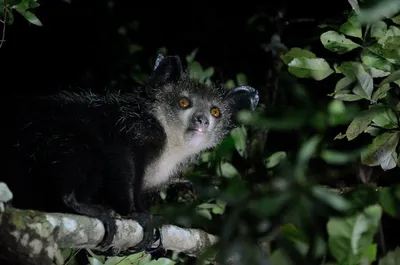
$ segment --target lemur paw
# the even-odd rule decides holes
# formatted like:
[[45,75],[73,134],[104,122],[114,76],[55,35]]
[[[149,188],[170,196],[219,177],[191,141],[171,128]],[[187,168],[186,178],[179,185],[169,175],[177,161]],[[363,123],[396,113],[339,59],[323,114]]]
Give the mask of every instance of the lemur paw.
[[[127,251],[132,254],[132,253],[145,252],[149,254],[154,252],[162,248],[162,238],[158,223],[162,220],[159,216],[153,216],[147,213],[133,213],[130,217],[138,222],[143,228],[143,237],[142,241],[135,246],[128,249]],[[158,246],[154,248],[152,247],[158,240],[159,242]]]
[[[153,216],[147,213],[134,213],[126,217],[138,222],[143,228],[143,239],[136,245],[124,251],[120,251],[112,247],[106,250],[102,251],[96,250],[92,250],[95,254],[99,255],[110,256],[126,256],[141,252],[144,252],[148,254],[151,254],[162,249],[162,235],[160,230],[157,224],[163,219],[159,216]],[[155,247],[152,246],[158,241],[159,241],[158,245]],[[104,242],[103,245],[107,246],[105,238],[102,243]]]
[[117,231],[117,227],[114,219],[112,213],[108,212],[102,215],[97,217],[103,224],[105,229],[105,233],[103,239],[98,245],[98,247],[105,248],[112,244],[115,235]]

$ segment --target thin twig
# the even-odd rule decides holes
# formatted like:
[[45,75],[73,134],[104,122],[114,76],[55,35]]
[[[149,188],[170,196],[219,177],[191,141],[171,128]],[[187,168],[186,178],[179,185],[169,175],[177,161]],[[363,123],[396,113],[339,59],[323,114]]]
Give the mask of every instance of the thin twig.
[[384,233],[382,221],[380,221],[379,230],[379,240],[383,254],[385,255],[387,254],[387,250],[385,242],[385,238]]
[[[278,91],[279,83],[279,79],[282,66],[282,62],[280,57],[281,51],[287,49],[285,45],[281,43],[280,38],[283,28],[283,21],[285,14],[285,9],[281,9],[278,13],[274,19],[275,21],[276,33],[271,37],[270,48],[269,47],[272,57],[272,66],[269,72],[269,78],[267,78],[267,88],[270,88],[270,91],[267,91],[266,96],[266,102],[268,108],[271,111],[275,110]],[[260,151],[263,152],[268,138],[269,131],[268,129],[263,132],[261,143],[260,146]]]
[[2,21],[3,25],[2,34],[2,38],[0,42],[0,49],[5,41],[5,33],[7,18],[7,0],[4,0],[4,20]]

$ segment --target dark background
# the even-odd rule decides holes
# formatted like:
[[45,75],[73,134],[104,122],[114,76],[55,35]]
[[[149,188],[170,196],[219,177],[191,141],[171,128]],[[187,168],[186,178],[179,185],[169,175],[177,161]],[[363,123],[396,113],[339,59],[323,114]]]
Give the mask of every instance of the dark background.
[[[81,87],[94,89],[103,88],[113,80],[117,82],[120,88],[126,89],[136,83],[128,78],[120,79],[122,73],[129,73],[132,63],[140,64],[145,72],[150,72],[152,64],[159,48],[166,47],[169,54],[179,54],[182,59],[194,49],[199,48],[197,59],[204,67],[211,66],[216,68],[218,80],[233,78],[237,72],[244,72],[253,86],[262,86],[265,81],[265,76],[270,64],[270,56],[261,48],[262,44],[268,43],[272,34],[276,32],[276,23],[272,19],[281,10],[285,11],[285,20],[293,20],[307,18],[311,22],[291,23],[280,33],[284,43],[289,46],[301,46],[320,40],[315,38],[318,24],[322,22],[343,16],[343,12],[350,7],[347,0],[333,1],[325,1],[317,4],[312,1],[296,1],[230,2],[184,1],[172,4],[168,1],[136,1],[72,0],[70,4],[60,0],[42,0],[34,12],[44,25],[40,27],[30,24],[16,12],[14,24],[6,28],[6,42],[0,50],[0,65],[3,93],[48,93],[64,87]],[[139,44],[144,49],[132,58],[128,55],[129,42]],[[126,37],[119,34],[118,30],[122,26],[128,28]],[[250,26],[248,20],[257,15],[262,17]]]

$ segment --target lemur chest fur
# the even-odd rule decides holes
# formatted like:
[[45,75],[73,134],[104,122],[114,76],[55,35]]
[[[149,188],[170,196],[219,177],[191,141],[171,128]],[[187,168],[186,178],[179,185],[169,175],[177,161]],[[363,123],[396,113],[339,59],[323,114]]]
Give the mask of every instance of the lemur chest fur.
[[181,146],[170,146],[169,144],[165,144],[164,151],[149,164],[145,169],[143,183],[143,189],[150,189],[161,186],[168,183],[170,178],[174,176],[181,168],[184,164],[191,156],[187,149]]

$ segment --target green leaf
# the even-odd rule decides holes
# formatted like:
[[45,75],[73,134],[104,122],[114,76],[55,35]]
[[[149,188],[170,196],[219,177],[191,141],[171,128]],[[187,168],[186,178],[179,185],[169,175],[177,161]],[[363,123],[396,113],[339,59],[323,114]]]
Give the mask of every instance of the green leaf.
[[345,89],[349,88],[351,84],[353,84],[356,80],[355,78],[347,76],[341,78],[337,83],[335,87],[335,92],[338,92],[344,89]]
[[274,153],[267,158],[266,157],[265,162],[266,168],[272,168],[279,164],[280,162],[286,158],[286,152],[280,151]]
[[318,136],[316,135],[310,138],[306,141],[304,143],[300,149],[298,156],[299,163],[304,164],[308,162],[314,154],[316,151],[317,147],[321,140],[322,139]]
[[[370,99],[373,89],[373,85],[370,83],[364,83],[368,85],[368,89],[370,89],[366,91],[361,84],[356,84],[354,88],[353,89],[353,93],[360,96],[362,98],[366,99]],[[371,79],[372,81],[372,77],[370,75]],[[372,85],[369,85],[370,84]]]
[[215,207],[217,205],[213,203],[202,203],[198,205],[197,204],[197,208],[202,209],[211,209]]
[[11,9],[14,9],[18,11],[18,10],[22,11],[26,11],[29,7],[29,1],[27,0],[24,0],[20,1],[20,3],[12,6],[11,5]]
[[95,264],[104,264],[105,262],[105,258],[106,260],[105,256],[97,255],[93,253],[90,249],[87,249],[87,250],[90,255],[89,260],[90,264],[94,265]]
[[209,220],[212,220],[212,216],[209,210],[207,209],[202,209],[195,211],[201,216]]
[[70,261],[69,259],[68,265],[80,265],[75,257],[75,256],[79,250],[77,250],[69,248],[63,248],[65,249],[61,249],[61,254],[64,260],[65,260],[69,257],[71,257]]
[[328,105],[328,113],[331,115],[341,115],[345,114],[346,110],[346,108],[343,102],[339,100],[332,100]]
[[234,81],[230,79],[231,80],[227,80],[225,84],[225,87],[228,89],[232,89],[236,87],[236,85]]
[[103,263],[98,259],[94,257],[88,257],[88,258],[90,265],[102,265],[105,263]]
[[190,76],[195,79],[200,80],[203,72],[203,70],[199,62],[193,61],[192,63],[188,64],[188,68]]
[[379,264],[377,265],[396,265],[400,264],[400,247],[396,247],[394,250],[390,251],[383,257],[379,259]]
[[239,172],[237,170],[232,164],[227,162],[224,162],[220,164],[221,165],[217,167],[217,173],[219,176],[223,176],[228,178],[232,178],[238,176],[239,176]]
[[386,84],[400,80],[400,70],[398,70],[392,73],[387,77],[383,80],[382,81],[379,85],[380,86],[382,86]]
[[366,1],[359,1],[360,5],[359,16],[361,22],[367,24],[375,23],[377,21],[381,20],[386,17],[390,17],[396,14],[400,9],[400,1],[396,0],[368,0]]
[[21,14],[21,15],[25,17],[25,19],[29,21],[31,23],[38,26],[43,26],[41,22],[33,13],[29,11],[21,10],[17,9],[17,12]]
[[212,212],[215,214],[223,214],[225,210],[227,203],[223,201],[219,200],[216,200],[216,202],[215,207],[212,208]]
[[33,9],[40,6],[40,4],[36,1],[38,0],[29,0],[28,2],[30,3],[28,4],[30,9]]
[[341,140],[339,139],[344,139],[346,136],[346,134],[342,134],[341,131],[339,134],[335,136],[334,140],[338,139]]
[[287,65],[295,58],[317,58],[315,54],[310,51],[303,49],[295,47],[293,48],[291,48],[288,52],[281,55],[281,58],[286,65]]
[[375,116],[384,111],[383,109],[379,108],[374,108],[366,111],[361,112],[359,115],[357,115],[349,125],[346,131],[346,136],[349,141],[354,139],[359,135],[366,130],[368,126],[372,121]]
[[307,241],[307,237],[302,231],[298,229],[292,224],[285,224],[280,227],[280,229],[281,231],[284,236],[289,239],[293,242],[295,243],[300,241],[301,242],[305,242]]
[[400,14],[391,18],[390,19],[396,24],[400,25]]
[[385,160],[381,163],[381,168],[385,171],[395,168],[397,165],[397,154],[396,152],[392,152],[391,156],[390,156]]
[[378,126],[385,129],[394,129],[398,127],[398,119],[396,115],[393,111],[392,109],[388,108],[386,110],[381,113],[374,117],[374,118],[372,121]]
[[392,64],[399,64],[400,66],[400,55],[395,51],[386,50],[382,48],[379,44],[375,43],[365,48],[366,49],[371,52],[375,54],[377,56],[382,58]]
[[322,138],[318,135],[314,135],[303,143],[297,155],[297,158],[295,172],[296,179],[300,181],[303,181],[305,177],[305,171],[308,166],[309,160],[314,156],[317,151],[317,148]]
[[342,196],[337,193],[328,190],[324,187],[320,186],[313,186],[311,189],[312,194],[318,201],[323,202],[328,205],[332,208],[340,212],[347,211],[352,208],[351,207],[351,203],[346,199]]
[[289,64],[289,69],[288,67],[289,72],[298,77],[303,78],[312,78],[318,81],[323,80],[334,72],[330,67],[326,60],[321,58],[307,58],[304,57],[300,58],[294,58]]
[[357,101],[363,98],[359,96],[359,95],[347,93],[345,93],[341,91],[342,92],[337,93],[334,95],[334,99],[336,99],[344,101]]
[[363,132],[368,133],[372,136],[376,136],[375,137],[379,135],[380,134],[382,130],[381,129],[370,125],[370,127],[369,125],[365,131]]
[[324,159],[327,163],[331,164],[335,164],[339,165],[343,164],[347,164],[359,158],[360,153],[359,151],[353,152],[341,152],[333,150],[330,150],[326,149],[328,150],[323,150],[321,153],[321,158]]
[[194,62],[194,59],[198,51],[198,48],[197,48],[193,50],[190,54],[186,56],[186,60],[189,65],[191,63]]
[[339,33],[335,31],[327,31],[320,36],[320,39],[325,48],[333,52],[335,52],[339,54],[343,54],[348,52],[356,48],[361,47],[360,45],[347,38],[342,34]]
[[225,204],[219,203],[204,203],[197,205],[197,209],[206,209],[210,210],[215,214],[220,214],[224,212],[225,207],[226,203]]
[[269,259],[271,265],[295,265],[295,264],[285,252],[285,251],[281,249],[276,249],[272,254]]
[[391,159],[392,153],[394,153],[400,137],[400,132],[384,132],[373,139],[372,143],[368,147],[366,151],[362,153],[361,161],[364,165],[373,166],[380,166],[384,163],[387,164],[387,161]]
[[379,78],[388,76],[390,73],[389,71],[385,71],[366,65],[365,64],[366,71],[374,78]]
[[212,208],[212,213],[215,214],[221,214],[219,215],[223,214],[225,209],[223,207],[216,205],[216,206]]
[[243,126],[241,126],[236,128],[231,131],[231,134],[234,140],[236,150],[237,150],[239,154],[243,157],[245,156],[247,139],[247,131],[245,127]]
[[379,86],[377,90],[373,93],[371,102],[376,102],[380,99],[382,99],[386,97],[387,93],[391,88],[389,84],[387,83],[384,84]]
[[329,237],[328,242],[330,252],[339,264],[360,264],[360,262],[366,258],[371,258],[373,251],[371,251],[371,245],[373,245],[374,235],[377,233],[382,213],[382,208],[378,205],[372,205],[365,208],[364,211],[353,216],[342,218],[334,217],[329,220],[327,224],[327,229]]
[[[176,262],[170,259],[162,257],[163,258],[159,258],[156,260],[152,260],[147,263],[143,264],[144,265],[175,265],[176,263]],[[131,265],[131,263],[126,263],[126,265]],[[123,264],[117,264],[120,265],[125,265]],[[138,265],[140,265],[139,263]]]
[[341,25],[339,31],[344,34],[346,35],[355,37],[360,38],[362,37],[362,33],[361,24],[356,13],[354,12],[352,12],[349,18],[345,23]]
[[205,69],[202,75],[202,77],[201,81],[205,81],[213,76],[214,72],[214,68],[212,67],[208,67],[210,68]]
[[360,264],[371,265],[376,260],[377,254],[377,244],[373,243],[372,245],[371,243],[364,253],[363,257]]
[[363,49],[362,53],[361,54],[361,59],[364,64],[381,70],[383,71],[390,72],[392,67],[392,63],[389,62],[389,61],[382,57],[377,55],[377,54],[368,49]]
[[393,43],[389,44],[389,46],[387,46],[388,44],[388,39],[392,37],[400,36],[400,29],[396,26],[391,25],[391,26],[388,27],[387,31],[386,31],[384,36],[379,39],[378,42],[381,46],[382,44],[382,48],[387,49],[391,49],[390,46],[391,45],[393,45]]
[[343,62],[339,67],[339,68],[344,75],[352,78],[356,78],[357,82],[356,86],[353,89],[354,94],[358,95],[363,98],[370,99],[373,91],[373,79],[371,75],[365,71],[365,70],[362,64],[358,62]]
[[384,49],[391,50],[396,50],[400,49],[400,36],[392,36],[388,37],[382,46]]
[[146,264],[150,264],[151,262],[151,256],[142,252],[141,253],[137,253],[124,257],[112,256],[114,257],[107,257],[107,259],[104,264],[105,265],[131,265],[136,264],[134,265]]
[[246,75],[242,73],[238,73],[240,74],[237,74],[236,78],[238,86],[247,85],[248,83]]
[[353,92],[358,95],[362,97],[367,99],[371,99],[371,97],[373,90],[373,79],[371,75],[366,72],[361,64],[357,63],[352,63],[354,67],[353,70],[358,82],[358,84],[354,87]]
[[14,22],[14,16],[13,12],[8,12],[7,15],[7,23],[8,25],[12,25]]
[[385,212],[393,217],[396,217],[398,213],[397,206],[397,199],[393,191],[394,188],[398,188],[395,186],[391,186],[393,187],[384,187],[379,190],[378,193],[379,202]]
[[387,26],[385,22],[383,21],[378,21],[373,24],[372,25],[370,31],[371,37],[376,38],[374,39],[378,40],[384,36],[385,36],[387,30]]

